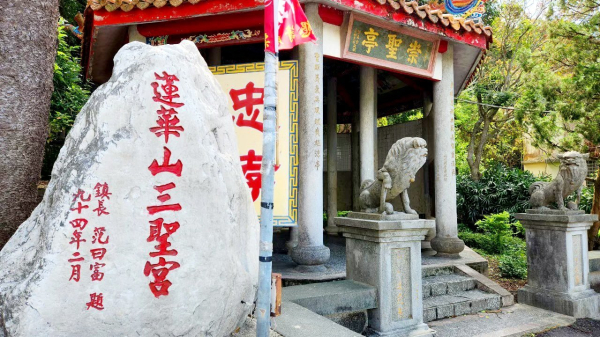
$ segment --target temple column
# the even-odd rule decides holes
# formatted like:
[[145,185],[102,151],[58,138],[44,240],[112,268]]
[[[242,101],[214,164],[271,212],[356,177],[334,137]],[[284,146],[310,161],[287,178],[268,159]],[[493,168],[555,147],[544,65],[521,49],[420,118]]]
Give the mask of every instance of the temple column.
[[360,134],[360,179],[361,183],[366,179],[375,179],[376,155],[376,148],[377,114],[376,110],[377,80],[377,70],[371,67],[361,66],[360,71]]
[[359,115],[357,111],[353,111],[352,115],[351,134],[351,159],[352,181],[352,193],[353,197],[352,202],[352,211],[360,211],[359,203],[360,185],[361,185],[360,176],[360,150],[359,127]]
[[306,14],[309,21],[317,38],[317,43],[307,43],[299,46],[299,144],[299,171],[298,216],[298,245],[292,250],[291,257],[298,265],[298,270],[306,272],[325,270],[324,263],[329,260],[330,253],[329,248],[323,245],[323,146],[322,142],[323,130],[323,23],[318,13],[318,4],[309,2],[306,6]]
[[221,56],[221,47],[213,47],[208,50],[208,55],[207,64],[210,66],[217,66],[221,65],[222,61]]
[[327,195],[327,225],[326,230],[328,234],[337,234],[339,230],[335,224],[334,219],[337,215],[337,78],[331,78],[328,82],[327,127],[327,183],[328,188]]
[[442,80],[433,84],[433,104],[431,113],[433,120],[433,131],[435,136],[433,141],[434,155],[436,236],[431,242],[431,247],[441,256],[457,256],[464,248],[464,242],[458,238],[457,223],[456,188],[455,155],[454,104],[453,45],[449,43],[447,51],[442,56]]

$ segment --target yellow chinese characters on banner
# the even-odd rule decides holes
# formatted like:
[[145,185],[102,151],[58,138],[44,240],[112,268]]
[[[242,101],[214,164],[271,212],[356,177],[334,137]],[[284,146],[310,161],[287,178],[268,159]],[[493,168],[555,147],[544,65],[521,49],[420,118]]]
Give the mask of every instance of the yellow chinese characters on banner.
[[[264,63],[253,63],[212,67],[211,70],[220,84],[227,97],[238,140],[240,162],[257,214],[260,214],[260,196],[262,179],[261,172],[263,131]],[[278,132],[277,147],[278,163],[275,174],[274,205],[274,226],[295,226],[297,222],[298,168],[298,138],[297,113],[298,68],[297,61],[282,61],[278,73]]]

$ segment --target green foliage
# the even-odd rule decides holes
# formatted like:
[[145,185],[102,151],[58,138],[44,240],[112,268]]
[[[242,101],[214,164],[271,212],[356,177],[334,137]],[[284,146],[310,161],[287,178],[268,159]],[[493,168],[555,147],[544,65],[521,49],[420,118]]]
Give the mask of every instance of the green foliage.
[[501,253],[505,248],[505,238],[510,236],[512,234],[510,222],[509,223],[510,214],[506,212],[485,216],[483,220],[477,221],[475,225],[490,239],[490,244],[488,248],[488,252],[494,254]]
[[518,251],[510,254],[506,254],[499,257],[498,262],[499,262],[498,266],[500,273],[502,277],[508,278],[527,279],[527,259],[524,251]]
[[492,162],[501,162],[511,166],[520,166],[522,146],[521,138],[525,130],[515,118],[514,109],[506,109],[501,107],[511,107],[518,100],[523,88],[523,75],[530,66],[532,57],[542,46],[545,39],[544,31],[539,12],[534,15],[528,14],[520,3],[509,2],[501,3],[494,2],[485,5],[489,12],[488,23],[490,23],[494,32],[494,39],[480,65],[470,86],[458,97],[456,109],[457,151],[457,163],[459,172],[469,171],[474,180],[480,179],[481,170],[490,166]]
[[490,235],[482,233],[476,233],[468,230],[466,231],[459,231],[458,237],[464,241],[465,245],[477,250],[486,255],[490,255],[505,254],[520,251],[524,251],[526,245],[524,240],[513,236],[507,236],[502,239],[502,245],[498,245],[497,243]]
[[[347,217],[348,213],[352,212],[350,211],[338,211],[337,214],[338,217]],[[328,220],[327,213],[325,212],[323,212],[323,221],[325,226],[327,223],[327,218]]]
[[81,75],[81,68],[77,55],[79,48],[78,46],[70,46],[67,42],[66,38],[69,33],[67,29],[61,26],[64,22],[62,18],[58,30],[58,47],[54,67],[54,75],[53,80],[54,90],[52,94],[49,120],[50,130],[48,143],[58,139],[61,134],[68,132],[76,116],[87,100],[89,96],[89,88],[84,82]]
[[484,219],[479,221],[475,224],[479,231],[483,232],[485,239],[479,239],[484,246],[480,247],[490,254],[501,254],[512,248],[511,242],[514,244],[513,237],[513,228],[517,229],[522,226],[519,222],[513,223],[510,222],[510,215],[507,211],[502,213],[494,214],[484,217]]
[[83,13],[85,9],[87,2],[86,0],[60,0],[59,7],[59,11],[62,18],[64,18],[71,23],[75,25],[74,18],[78,12]]
[[527,275],[526,243],[523,238],[516,237],[523,234],[523,227],[518,221],[511,223],[509,212],[501,212],[503,213],[489,215],[476,223],[478,232],[473,232],[465,225],[459,223],[459,236],[465,243],[468,246],[475,249],[484,256],[498,256],[499,268],[502,277],[524,279]]
[[422,109],[414,109],[401,113],[384,117],[386,120],[385,124],[386,126],[404,123],[406,122],[418,120],[423,118]]
[[509,168],[500,164],[492,164],[483,174],[479,181],[474,181],[469,174],[459,174],[457,177],[457,204],[458,218],[459,222],[469,225],[475,224],[478,220],[483,219],[485,215],[499,213],[506,211],[511,214],[525,211],[528,206],[529,195],[528,188],[534,182],[540,180],[548,180],[548,177],[539,178],[528,172],[513,168]]
[[587,0],[575,0],[571,1],[560,1],[559,6],[550,12],[547,28],[548,40],[541,51],[533,56],[529,72],[523,76],[526,84],[522,94],[515,106],[518,119],[528,126],[535,146],[572,150],[586,151],[596,149],[596,155],[599,155],[600,137],[600,62],[600,39],[598,35],[600,28],[600,3]]

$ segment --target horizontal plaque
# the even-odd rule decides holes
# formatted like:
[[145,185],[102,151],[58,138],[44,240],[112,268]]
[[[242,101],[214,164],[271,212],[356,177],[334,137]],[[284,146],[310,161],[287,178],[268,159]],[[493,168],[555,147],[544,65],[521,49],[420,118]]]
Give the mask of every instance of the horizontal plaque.
[[402,72],[428,78],[433,77],[435,61],[439,44],[439,39],[435,37],[392,24],[376,23],[373,20],[352,14],[349,21],[343,53],[343,58]]

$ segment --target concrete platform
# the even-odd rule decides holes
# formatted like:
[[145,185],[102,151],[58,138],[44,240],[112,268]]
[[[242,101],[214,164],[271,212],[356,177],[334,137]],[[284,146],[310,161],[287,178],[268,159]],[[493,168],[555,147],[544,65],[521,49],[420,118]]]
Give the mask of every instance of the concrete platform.
[[[296,285],[310,283],[346,279],[345,238],[338,236],[324,235],[324,244],[330,248],[330,259],[326,265],[326,271],[322,272],[306,273],[300,272],[295,269],[297,265],[288,254],[281,253],[275,253],[273,256],[273,272],[282,274],[284,286]],[[487,275],[488,267],[487,260],[466,246],[459,258],[435,257],[435,251],[430,249],[422,251],[422,264],[424,269],[430,267],[434,268],[448,266],[461,265],[467,265],[482,274]]]
[[321,272],[314,272],[308,273],[296,271],[297,264],[293,262],[290,256],[286,254],[278,253],[273,254],[273,272],[282,274],[283,285],[286,286],[302,284],[314,282],[319,282],[345,279],[346,274],[345,241],[344,237],[324,235],[324,244],[330,248],[330,259],[325,266],[327,271]]
[[572,324],[576,321],[575,318],[530,306],[522,304],[516,304],[496,311],[456,317],[430,322],[428,323],[431,328],[436,331],[436,337],[462,337],[466,336],[475,337],[485,337],[522,336],[526,334],[538,333],[553,328],[567,326]]
[[460,253],[458,258],[444,257],[439,257],[435,256],[436,252],[430,249],[422,251],[422,262],[423,268],[434,268],[459,265],[466,265],[474,269],[481,274],[488,275],[488,264],[487,260],[468,247],[465,246],[464,251]]

